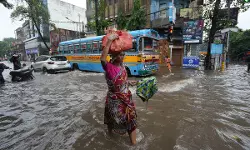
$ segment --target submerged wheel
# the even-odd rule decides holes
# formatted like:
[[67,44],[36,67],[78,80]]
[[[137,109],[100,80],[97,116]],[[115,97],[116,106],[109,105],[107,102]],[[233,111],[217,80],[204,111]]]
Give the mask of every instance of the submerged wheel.
[[128,76],[131,77],[131,73],[129,68],[127,67],[125,67],[127,72]]
[[31,66],[31,70],[32,68],[34,72],[37,72],[32,65]]
[[74,63],[72,67],[73,72],[75,70],[79,70],[78,64]]
[[47,73],[48,72],[46,67],[43,67],[42,71],[43,69],[43,73]]

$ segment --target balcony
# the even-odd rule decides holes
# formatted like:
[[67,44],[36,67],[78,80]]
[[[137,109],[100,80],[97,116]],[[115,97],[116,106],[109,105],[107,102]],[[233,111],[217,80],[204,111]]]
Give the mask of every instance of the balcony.
[[165,28],[169,26],[170,24],[175,22],[176,18],[176,9],[171,2],[167,3],[161,4],[160,5],[155,2],[152,2],[151,7],[150,20],[151,18],[151,28]]
[[159,28],[168,26],[170,23],[169,17],[168,8],[152,13],[151,14],[151,27],[154,28]]

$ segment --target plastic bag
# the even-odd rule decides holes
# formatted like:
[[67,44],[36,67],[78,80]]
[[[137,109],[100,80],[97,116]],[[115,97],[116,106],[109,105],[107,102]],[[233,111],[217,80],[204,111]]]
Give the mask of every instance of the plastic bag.
[[103,37],[102,42],[103,49],[106,45],[108,40],[108,36],[113,33],[114,35],[114,33],[118,35],[118,39],[114,40],[111,45],[109,51],[110,55],[111,53],[115,53],[131,49],[133,48],[133,42],[132,44],[133,37],[128,32],[124,31],[119,31],[121,30],[117,31],[112,30],[108,31],[107,35]]
[[136,94],[141,98],[143,102],[147,101],[158,91],[157,82],[156,78],[154,77],[148,77],[150,78],[145,78],[139,81],[137,85]]

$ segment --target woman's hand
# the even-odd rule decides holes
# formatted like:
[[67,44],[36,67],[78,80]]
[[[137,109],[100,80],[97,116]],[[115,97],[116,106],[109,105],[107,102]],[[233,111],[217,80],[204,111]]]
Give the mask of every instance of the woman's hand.
[[139,81],[132,80],[127,82],[129,82],[129,85],[134,86],[136,86],[138,82]]
[[102,63],[103,69],[105,67],[107,62],[106,61],[109,51],[111,44],[113,43],[111,42],[118,38],[118,35],[116,34],[111,34],[108,36],[108,40],[106,44],[106,47],[103,49],[100,60],[101,60],[101,65]]
[[110,36],[109,34],[108,40],[110,41],[114,41],[112,40],[118,39],[118,35],[116,34],[112,34]]

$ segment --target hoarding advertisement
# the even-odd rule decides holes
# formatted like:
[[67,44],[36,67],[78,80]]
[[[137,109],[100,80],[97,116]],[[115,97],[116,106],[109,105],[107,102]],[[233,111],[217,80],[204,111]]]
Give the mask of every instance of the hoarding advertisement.
[[185,44],[201,44],[202,42],[203,34],[204,20],[190,20],[188,21],[184,21],[183,32],[183,40]]

